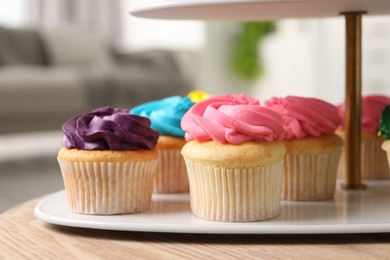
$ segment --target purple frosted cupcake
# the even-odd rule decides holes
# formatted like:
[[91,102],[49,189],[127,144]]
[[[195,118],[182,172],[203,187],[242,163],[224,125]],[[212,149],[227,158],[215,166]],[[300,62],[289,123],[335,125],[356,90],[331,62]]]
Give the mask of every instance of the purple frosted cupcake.
[[158,139],[158,132],[151,129],[149,118],[129,114],[127,109],[116,109],[106,107],[73,117],[63,124],[64,135],[62,143],[64,147],[58,153],[58,161],[61,169],[68,201],[69,208],[75,213],[108,215],[113,214],[125,214],[148,210],[150,207],[153,181],[158,157],[155,147]]

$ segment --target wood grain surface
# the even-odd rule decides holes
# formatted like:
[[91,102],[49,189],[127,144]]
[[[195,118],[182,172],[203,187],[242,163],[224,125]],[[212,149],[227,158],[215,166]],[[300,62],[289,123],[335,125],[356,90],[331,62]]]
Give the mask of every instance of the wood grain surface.
[[318,235],[214,235],[151,233],[111,231],[75,228],[52,225],[38,219],[33,215],[33,209],[41,197],[22,204],[0,215],[0,259],[301,259],[390,259],[390,234],[362,234]]

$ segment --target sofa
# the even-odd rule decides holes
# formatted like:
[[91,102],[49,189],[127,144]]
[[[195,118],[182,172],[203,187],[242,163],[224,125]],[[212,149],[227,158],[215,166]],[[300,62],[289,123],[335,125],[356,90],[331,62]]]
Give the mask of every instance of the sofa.
[[116,48],[108,44],[97,34],[87,29],[64,27],[44,31],[31,28],[10,28],[0,27],[0,133],[10,133],[26,131],[36,131],[60,129],[63,122],[69,117],[101,106],[124,107],[131,107],[150,100],[154,100],[173,95],[185,95],[192,89],[192,83],[180,62],[180,58],[177,52],[165,50],[153,50],[130,53],[123,53]]

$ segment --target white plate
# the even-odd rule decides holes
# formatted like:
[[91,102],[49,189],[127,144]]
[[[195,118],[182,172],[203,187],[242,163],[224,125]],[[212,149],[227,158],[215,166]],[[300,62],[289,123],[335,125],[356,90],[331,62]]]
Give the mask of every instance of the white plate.
[[154,232],[187,233],[241,234],[314,234],[337,233],[375,233],[390,232],[390,181],[367,181],[368,189],[363,191],[348,191],[338,190],[334,200],[318,202],[282,202],[282,210],[280,215],[273,219],[265,221],[244,223],[222,223],[203,220],[191,214],[188,194],[168,195],[153,195],[153,200],[151,210],[145,212],[125,215],[103,216],[84,215],[72,213],[68,210],[65,191],[58,192],[41,201],[35,208],[35,215],[40,219],[53,224],[76,227],[112,230]]
[[365,10],[370,15],[382,15],[390,13],[390,0],[135,0],[131,2],[130,13],[131,15],[148,18],[169,19],[190,19],[213,20],[269,20],[285,18],[331,17],[332,16],[338,16],[341,12]]

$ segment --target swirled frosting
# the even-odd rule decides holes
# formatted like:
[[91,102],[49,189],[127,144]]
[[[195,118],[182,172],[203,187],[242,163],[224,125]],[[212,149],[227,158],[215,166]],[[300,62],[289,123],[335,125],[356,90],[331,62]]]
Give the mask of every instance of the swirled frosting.
[[[386,105],[390,105],[390,98],[386,96],[382,95],[367,95],[362,98],[362,109],[361,113],[362,123],[362,127],[363,131],[376,134],[379,129],[379,121],[381,120],[382,112]],[[345,104],[338,105],[339,115],[342,121],[342,126],[341,124],[340,129],[344,130],[345,108]]]
[[63,146],[69,148],[75,148],[81,150],[126,150],[153,149],[157,143],[158,133],[150,128],[150,120],[144,117],[129,114],[127,109],[118,109],[107,107],[103,107],[84,114],[78,115],[71,118],[63,124],[63,130],[64,134],[62,142]]
[[273,111],[264,107],[260,106],[259,101],[253,98],[249,98],[242,94],[238,95],[226,95],[214,96],[196,104],[185,114],[182,120],[181,125],[185,132],[185,139],[188,141],[195,140],[199,142],[203,142],[213,140],[222,143],[240,144],[249,141],[271,141],[281,139],[284,132],[280,115]]
[[174,96],[159,100],[146,103],[133,108],[129,112],[136,115],[145,116],[151,120],[151,127],[159,132],[162,136],[171,136],[184,137],[184,132],[180,124],[183,116],[192,106],[194,104],[189,97]]
[[292,96],[288,96],[284,98],[279,98],[273,97],[265,102],[265,106],[279,113],[282,117],[282,121],[286,131],[285,139],[295,139],[307,136],[313,136],[315,137],[323,135],[329,135],[334,133],[336,129],[340,124],[337,107],[327,102],[314,98]]
[[210,95],[203,91],[199,90],[195,90],[191,91],[188,95],[188,96],[191,100],[192,101],[197,103],[204,100],[205,99],[210,97]]

